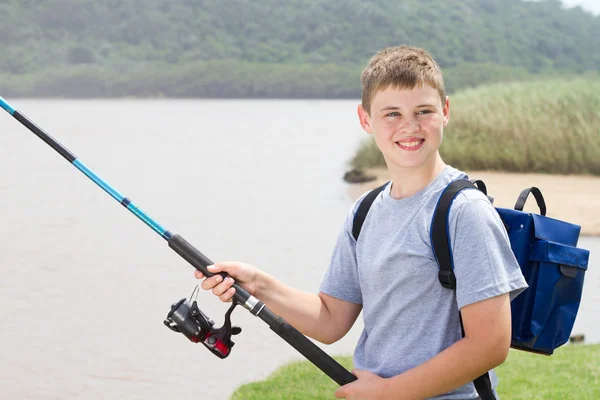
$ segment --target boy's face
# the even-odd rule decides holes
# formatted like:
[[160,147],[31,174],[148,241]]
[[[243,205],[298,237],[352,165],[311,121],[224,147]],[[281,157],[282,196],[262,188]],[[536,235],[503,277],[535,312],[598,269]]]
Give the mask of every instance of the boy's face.
[[373,135],[377,145],[384,157],[389,169],[394,166],[402,168],[412,168],[425,167],[436,162],[437,153],[442,140],[443,130],[449,120],[449,98],[442,104],[438,91],[425,83],[422,87],[416,87],[412,90],[389,87],[376,93],[372,100],[370,114],[359,105],[358,111],[361,125],[366,132]]

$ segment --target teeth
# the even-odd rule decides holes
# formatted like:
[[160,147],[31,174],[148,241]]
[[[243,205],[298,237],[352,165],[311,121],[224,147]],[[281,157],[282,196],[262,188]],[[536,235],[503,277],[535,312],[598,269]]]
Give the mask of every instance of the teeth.
[[405,147],[413,147],[418,146],[421,142],[421,140],[417,140],[419,141],[403,142],[399,142],[400,144],[401,145]]

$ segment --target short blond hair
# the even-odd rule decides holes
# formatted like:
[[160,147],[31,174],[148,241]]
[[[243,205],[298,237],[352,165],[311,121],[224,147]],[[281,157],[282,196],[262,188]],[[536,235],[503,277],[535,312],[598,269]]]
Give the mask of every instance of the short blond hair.
[[438,64],[428,52],[421,48],[405,45],[400,46],[389,47],[379,51],[373,56],[361,75],[362,93],[362,105],[369,115],[372,101],[377,91],[386,89],[391,86],[400,89],[412,89],[416,87],[421,87],[426,83],[438,91],[443,105],[446,100],[446,93],[442,73]]

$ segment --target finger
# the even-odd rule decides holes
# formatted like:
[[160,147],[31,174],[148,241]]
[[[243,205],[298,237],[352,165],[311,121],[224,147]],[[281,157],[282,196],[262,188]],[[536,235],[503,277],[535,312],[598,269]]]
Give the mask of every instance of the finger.
[[233,278],[227,277],[224,281],[213,288],[213,292],[216,296],[220,296],[224,294],[226,291],[230,289],[234,282]]
[[217,274],[205,279],[201,284],[201,287],[205,290],[210,290],[214,288],[220,283],[223,281],[223,277],[219,274]]
[[220,296],[219,297],[221,301],[226,302],[231,302],[234,294],[235,294],[235,288],[231,287]]
[[208,271],[212,273],[214,273],[226,271],[226,270],[229,265],[229,263],[225,262],[219,262],[212,265],[207,266]]
[[367,370],[354,369],[350,372],[358,378],[356,379],[366,379],[376,375],[371,372],[367,371]]
[[220,271],[218,266],[215,264],[211,265],[208,265],[206,269],[212,273],[218,272]]
[[196,270],[194,271],[194,275],[196,279],[200,279],[204,278],[204,274],[200,271]]
[[210,272],[212,273],[221,272],[225,272],[229,274],[230,275],[234,275],[237,270],[238,270],[241,263],[236,261],[221,261],[223,262],[218,262],[213,265],[207,267]]
[[346,386],[342,386],[336,390],[334,394],[336,398],[346,398],[347,394]]

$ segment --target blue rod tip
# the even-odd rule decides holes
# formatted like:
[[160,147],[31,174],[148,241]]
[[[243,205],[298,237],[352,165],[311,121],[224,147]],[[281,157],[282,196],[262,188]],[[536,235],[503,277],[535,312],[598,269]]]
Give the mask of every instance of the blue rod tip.
[[0,96],[0,107],[1,107],[5,110],[12,115],[14,114],[15,109],[11,106]]

